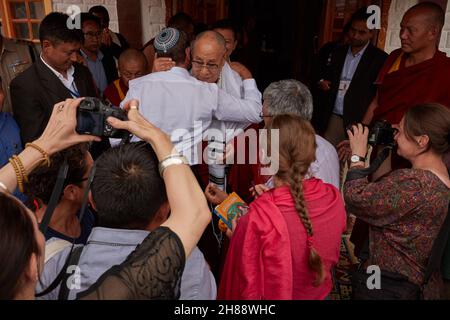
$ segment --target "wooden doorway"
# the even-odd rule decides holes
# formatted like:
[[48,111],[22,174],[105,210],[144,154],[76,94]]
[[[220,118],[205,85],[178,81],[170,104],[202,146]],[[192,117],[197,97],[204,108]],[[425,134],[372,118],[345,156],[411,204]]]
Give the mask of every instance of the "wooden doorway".
[[166,0],[167,14],[167,21],[170,17],[179,12],[184,12],[190,15],[194,19],[195,23],[202,24],[209,26],[217,21],[228,17],[228,0]]
[[391,1],[392,0],[326,0],[326,6],[323,13],[322,22],[323,20],[321,34],[319,38],[319,47],[323,46],[326,42],[336,41],[341,37],[344,27],[349,21],[353,13],[362,7],[372,5],[378,5],[382,10],[382,17],[385,12],[386,19],[381,19],[387,23],[387,16]]

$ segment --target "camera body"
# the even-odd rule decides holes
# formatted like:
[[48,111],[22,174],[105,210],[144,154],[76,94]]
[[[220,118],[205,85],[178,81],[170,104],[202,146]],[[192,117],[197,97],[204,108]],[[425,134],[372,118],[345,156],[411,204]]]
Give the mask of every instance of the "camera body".
[[114,129],[106,120],[110,117],[114,117],[123,121],[127,121],[127,116],[123,110],[99,99],[90,97],[91,98],[85,98],[80,104],[77,111],[77,123],[76,132],[83,135],[92,135],[100,137],[121,139],[130,134],[127,131]]
[[377,121],[369,131],[369,137],[368,144],[374,146],[394,146],[396,143],[394,138],[397,132],[397,130],[393,128],[391,124],[386,121]]

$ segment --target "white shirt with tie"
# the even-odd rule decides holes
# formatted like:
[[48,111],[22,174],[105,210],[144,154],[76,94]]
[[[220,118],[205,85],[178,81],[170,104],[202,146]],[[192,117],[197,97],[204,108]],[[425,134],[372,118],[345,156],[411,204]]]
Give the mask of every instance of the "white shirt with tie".
[[[244,99],[239,99],[218,88],[216,84],[202,82],[192,77],[185,68],[175,67],[168,71],[153,73],[141,78],[130,81],[130,88],[124,101],[135,99],[140,100],[140,111],[145,118],[170,136],[178,151],[187,157],[191,165],[200,164],[202,159],[201,144],[203,138],[213,119],[251,124],[260,122],[260,116],[262,109],[261,101],[262,97],[253,79],[243,81],[244,93]],[[135,137],[132,141],[139,141]]]

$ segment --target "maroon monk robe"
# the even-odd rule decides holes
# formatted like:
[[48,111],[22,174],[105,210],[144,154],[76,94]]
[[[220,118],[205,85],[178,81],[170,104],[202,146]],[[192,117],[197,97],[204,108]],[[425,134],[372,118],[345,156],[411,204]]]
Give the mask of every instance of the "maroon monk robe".
[[378,102],[379,106],[375,111],[374,116],[374,120],[386,120],[392,124],[398,124],[410,107],[424,103],[440,103],[450,108],[450,58],[446,57],[445,53],[437,51],[434,58],[410,67],[405,68],[406,55],[402,55],[403,51],[399,49],[393,52],[389,57],[384,67],[380,73],[379,79]]

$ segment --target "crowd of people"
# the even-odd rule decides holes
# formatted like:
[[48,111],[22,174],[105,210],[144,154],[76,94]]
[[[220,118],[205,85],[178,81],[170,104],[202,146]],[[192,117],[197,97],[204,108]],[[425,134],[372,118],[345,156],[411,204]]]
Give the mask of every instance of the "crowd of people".
[[[449,298],[450,264],[450,162],[450,86],[445,77],[450,74],[450,59],[438,48],[446,13],[434,2],[422,2],[407,11],[401,23],[401,48],[389,55],[372,44],[376,31],[368,29],[366,7],[356,11],[350,20],[341,41],[326,45],[319,53],[311,86],[292,79],[274,82],[261,93],[250,69],[232,58],[239,37],[231,20],[218,21],[208,30],[196,34],[193,19],[182,12],[171,18],[166,27],[141,48],[130,48],[124,36],[110,31],[108,10],[99,5],[80,15],[81,30],[67,28],[68,15],[52,12],[42,20],[39,30],[41,52],[23,42],[20,50],[3,50],[13,43],[0,35],[0,256],[0,299],[87,300],[121,299],[242,300],[330,300],[335,280],[334,271],[340,259],[342,235],[351,232],[358,260],[352,280],[354,299],[440,299]],[[109,135],[95,136],[78,130],[80,106],[86,97],[101,99],[127,116],[108,116],[97,124],[129,133],[131,139],[110,139]],[[382,288],[367,291],[366,280],[357,282],[371,265],[380,268]],[[243,199],[235,218],[219,217],[218,210],[237,194]],[[23,68],[6,69],[11,54],[23,55]]]

